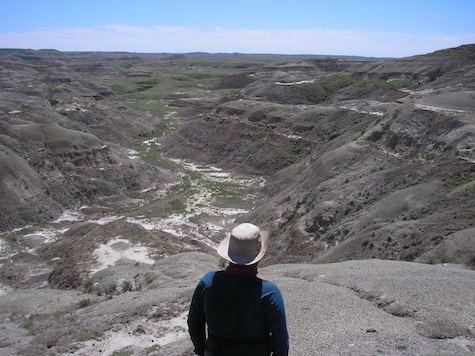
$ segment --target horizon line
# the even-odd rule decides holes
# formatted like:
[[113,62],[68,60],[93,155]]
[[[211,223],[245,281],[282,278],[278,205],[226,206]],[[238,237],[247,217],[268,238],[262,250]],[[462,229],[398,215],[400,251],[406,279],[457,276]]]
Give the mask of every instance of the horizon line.
[[28,50],[31,51],[54,51],[66,54],[96,53],[111,54],[118,53],[144,55],[194,55],[198,54],[207,55],[245,55],[256,56],[260,55],[265,56],[308,56],[331,57],[337,57],[350,58],[354,57],[358,58],[379,59],[387,59],[385,60],[407,58],[415,56],[431,54],[432,53],[449,49],[453,49],[465,46],[475,45],[475,43],[466,43],[457,46],[438,49],[434,51],[424,52],[408,55],[410,56],[369,56],[346,54],[307,53],[294,53],[272,52],[213,52],[199,51],[177,52],[173,52],[163,51],[159,52],[155,51],[151,52],[119,50],[61,50],[54,48],[41,48],[19,47],[0,47],[0,51]]

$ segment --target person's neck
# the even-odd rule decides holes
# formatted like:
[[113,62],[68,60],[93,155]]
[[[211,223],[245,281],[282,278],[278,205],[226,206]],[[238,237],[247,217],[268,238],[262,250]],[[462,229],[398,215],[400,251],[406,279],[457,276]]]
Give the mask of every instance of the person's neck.
[[227,271],[233,274],[244,276],[252,277],[256,277],[258,272],[257,269],[257,264],[250,265],[248,266],[242,265],[238,265],[230,263],[226,269],[226,271]]

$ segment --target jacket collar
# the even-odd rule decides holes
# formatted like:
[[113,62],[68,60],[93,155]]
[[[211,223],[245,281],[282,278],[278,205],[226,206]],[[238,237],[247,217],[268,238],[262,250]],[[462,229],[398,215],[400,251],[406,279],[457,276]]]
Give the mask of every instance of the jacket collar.
[[248,266],[243,266],[230,263],[226,269],[226,271],[236,275],[251,277],[256,277],[258,272],[257,269],[257,264],[252,265]]

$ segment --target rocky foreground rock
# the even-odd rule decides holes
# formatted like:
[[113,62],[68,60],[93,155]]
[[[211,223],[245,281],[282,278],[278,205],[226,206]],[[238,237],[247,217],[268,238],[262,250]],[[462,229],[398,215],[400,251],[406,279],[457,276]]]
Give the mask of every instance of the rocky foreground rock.
[[[268,266],[260,270],[260,277],[275,281],[282,290],[286,304],[292,355],[374,355],[459,354],[475,352],[474,326],[475,322],[475,272],[457,267],[382,260],[363,260],[321,265],[293,264]],[[211,255],[200,253],[183,253],[164,259],[150,267],[138,266],[136,272],[153,276],[140,292],[126,292],[108,297],[97,297],[73,291],[60,291],[48,289],[14,291],[0,297],[0,350],[2,354],[53,354],[76,355],[114,354],[155,355],[191,355],[192,346],[187,335],[185,320],[190,299],[197,282],[206,271],[218,269],[218,260]],[[119,265],[104,271],[97,281],[112,274],[120,277]]]

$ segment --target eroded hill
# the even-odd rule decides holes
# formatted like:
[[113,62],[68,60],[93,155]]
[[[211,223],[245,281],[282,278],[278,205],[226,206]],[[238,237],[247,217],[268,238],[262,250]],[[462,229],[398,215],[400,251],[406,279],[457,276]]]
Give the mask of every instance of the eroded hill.
[[[396,60],[362,62],[326,60],[308,60],[292,66],[286,64],[264,67],[247,75],[253,80],[236,94],[199,118],[190,118],[186,125],[168,139],[168,153],[183,156],[193,156],[205,161],[270,175],[261,204],[242,219],[270,226],[274,234],[271,261],[311,261],[324,262],[360,258],[370,258],[473,263],[474,249],[474,133],[475,94],[474,89],[475,47],[471,45],[426,55]],[[435,246],[450,246],[444,249],[439,248],[431,252]]]

